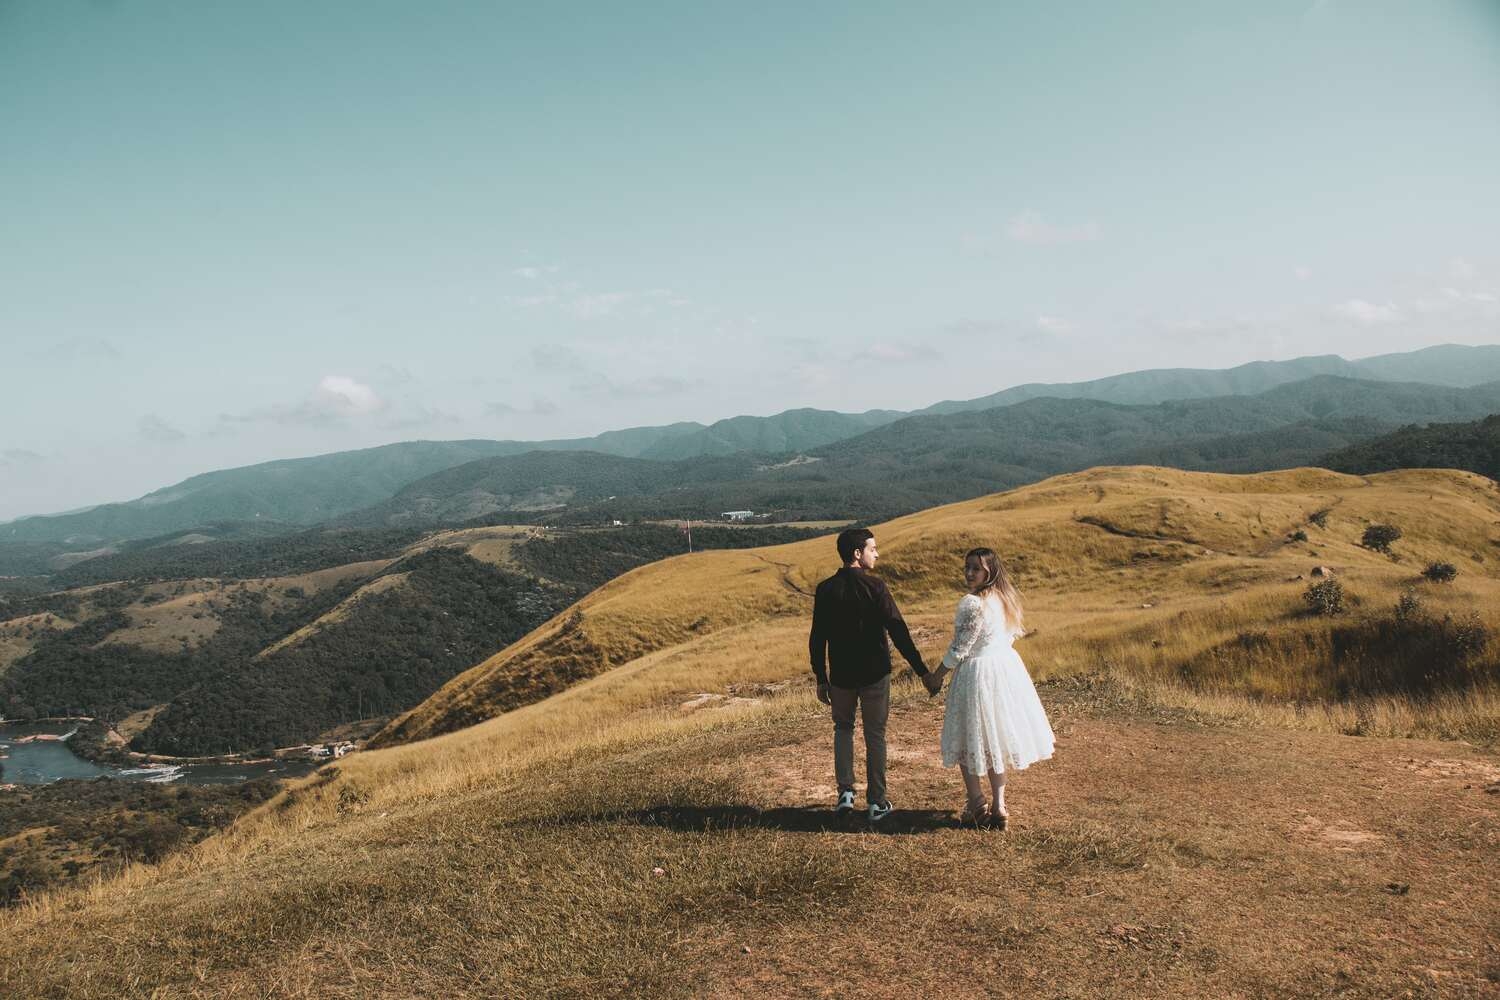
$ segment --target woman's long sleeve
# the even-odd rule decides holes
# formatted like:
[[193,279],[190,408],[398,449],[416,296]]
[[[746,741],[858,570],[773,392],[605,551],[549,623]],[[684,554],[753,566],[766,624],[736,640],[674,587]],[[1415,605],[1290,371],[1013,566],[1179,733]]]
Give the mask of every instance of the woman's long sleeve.
[[951,669],[957,668],[973,647],[982,634],[984,623],[983,606],[980,599],[972,595],[967,595],[960,600],[955,617],[953,640],[942,661],[943,665]]

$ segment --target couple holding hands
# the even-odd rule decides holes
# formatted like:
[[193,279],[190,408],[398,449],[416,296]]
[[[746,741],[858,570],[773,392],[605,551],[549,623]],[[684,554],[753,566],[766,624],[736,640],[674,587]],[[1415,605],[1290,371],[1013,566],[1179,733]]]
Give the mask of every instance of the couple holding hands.
[[940,744],[944,767],[960,766],[968,799],[960,820],[1004,828],[1008,814],[1004,800],[1005,772],[1051,757],[1054,747],[1053,733],[1025,666],[1012,644],[1023,632],[1021,599],[996,554],[988,548],[973,548],[964,558],[963,571],[967,592],[958,603],[952,642],[937,669],[928,670],[885,583],[871,574],[879,555],[872,531],[847,528],[836,539],[843,568],[817,586],[809,644],[819,700],[831,706],[834,723],[835,768],[839,791],[836,812],[847,813],[855,808],[853,737],[856,708],[862,717],[866,750],[868,818],[877,823],[892,811],[886,795],[886,726],[890,705],[891,639],[934,697],[952,672]]

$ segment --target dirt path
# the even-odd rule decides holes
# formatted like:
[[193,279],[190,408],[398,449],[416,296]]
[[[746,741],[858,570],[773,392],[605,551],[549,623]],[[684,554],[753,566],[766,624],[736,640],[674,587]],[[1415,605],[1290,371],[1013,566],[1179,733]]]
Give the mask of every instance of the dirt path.
[[[947,813],[962,804],[961,783],[937,758],[941,705],[912,699],[897,706],[890,723],[890,794],[898,810],[883,833],[871,833],[861,819],[844,831],[788,826],[786,836],[832,837],[867,855],[879,905],[850,926],[780,928],[753,942],[726,941],[710,994],[723,997],[854,995],[1132,996],[1498,997],[1500,982],[1500,758],[1464,744],[1362,738],[1287,731],[1211,728],[1187,722],[1097,716],[1057,695],[1048,701],[1058,738],[1057,757],[1012,777],[1008,794],[1012,828],[1004,833],[950,828]],[[809,717],[804,738],[742,761],[766,807],[797,814],[832,802],[831,727]]]

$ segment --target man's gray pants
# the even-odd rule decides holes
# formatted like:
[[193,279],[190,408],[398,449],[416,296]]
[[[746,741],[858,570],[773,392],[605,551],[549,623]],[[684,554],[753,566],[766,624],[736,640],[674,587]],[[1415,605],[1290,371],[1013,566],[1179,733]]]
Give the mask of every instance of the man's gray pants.
[[861,714],[866,751],[867,803],[886,805],[886,729],[890,706],[890,674],[877,682],[857,688],[846,688],[830,685],[829,689],[834,725],[835,770],[840,792],[854,790],[853,735],[857,705]]

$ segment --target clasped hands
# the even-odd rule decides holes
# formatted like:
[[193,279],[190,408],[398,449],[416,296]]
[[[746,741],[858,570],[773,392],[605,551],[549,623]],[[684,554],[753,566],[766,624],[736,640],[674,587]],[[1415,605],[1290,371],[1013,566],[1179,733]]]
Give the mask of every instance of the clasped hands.
[[935,697],[941,690],[944,679],[951,669],[944,664],[940,664],[920,678],[923,685],[931,696]]
[[[950,668],[941,664],[920,677],[921,682],[929,695],[935,697],[941,690],[944,678],[951,672]],[[820,702],[826,705],[831,705],[832,701],[829,683],[824,682],[817,685],[817,697]]]

